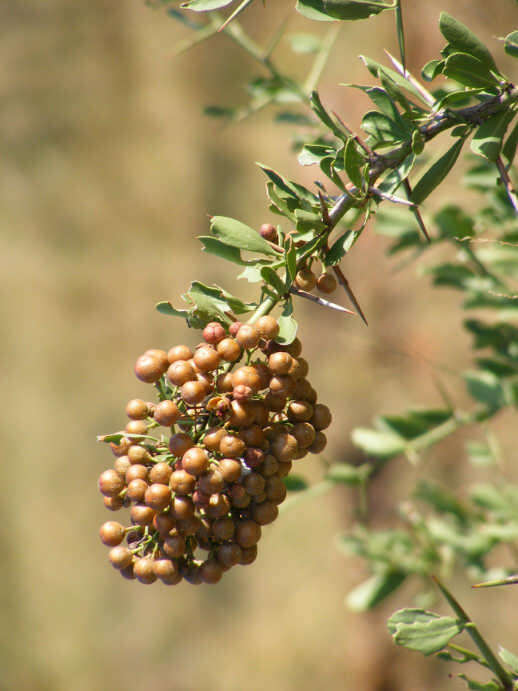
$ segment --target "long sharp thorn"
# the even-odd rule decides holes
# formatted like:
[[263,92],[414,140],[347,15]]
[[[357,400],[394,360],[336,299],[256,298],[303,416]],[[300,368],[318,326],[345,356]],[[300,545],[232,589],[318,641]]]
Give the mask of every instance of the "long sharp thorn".
[[368,326],[368,322],[359,303],[354,294],[350,286],[348,281],[339,266],[333,266],[333,270],[340,284],[344,289],[349,298],[353,304],[357,312],[365,324]]
[[290,289],[290,293],[291,293],[302,298],[307,299],[320,305],[343,313],[353,315],[351,316],[356,316],[354,312],[340,305],[336,304],[314,295],[306,291],[297,288],[291,285]]
[[[432,242],[431,241],[430,237],[425,225],[421,214],[418,206],[414,205],[412,208],[412,212],[414,215],[418,224],[428,243]],[[403,182],[404,187],[410,199],[411,199],[412,190],[410,184],[406,178]]]

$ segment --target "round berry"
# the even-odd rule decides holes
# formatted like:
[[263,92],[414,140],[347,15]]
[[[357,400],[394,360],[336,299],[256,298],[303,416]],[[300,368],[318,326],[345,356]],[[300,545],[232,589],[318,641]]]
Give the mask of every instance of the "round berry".
[[140,399],[132,399],[127,403],[126,408],[126,413],[129,418],[136,420],[144,419],[148,416],[149,412],[147,403]]
[[307,422],[298,422],[292,427],[291,433],[296,439],[300,449],[306,449],[312,445],[315,440],[316,436],[316,432],[314,426]]
[[271,476],[273,477],[268,478],[266,482],[265,491],[268,499],[273,502],[277,504],[282,502],[285,498],[287,493],[286,487],[283,482],[281,478],[276,476]]
[[198,447],[192,447],[182,456],[182,466],[185,471],[194,476],[199,476],[208,470],[209,466],[209,455],[206,450]]
[[137,359],[135,366],[135,373],[138,379],[147,383],[153,383],[159,380],[163,373],[161,362],[155,357],[144,354]]
[[215,345],[221,341],[226,335],[226,331],[224,327],[218,322],[209,322],[203,330],[203,337],[208,344]]
[[208,393],[208,388],[206,382],[195,380],[197,381],[189,381],[181,386],[181,395],[183,400],[190,405],[198,405],[204,400]]
[[242,349],[239,343],[233,338],[229,337],[230,338],[225,338],[218,343],[217,348],[217,352],[221,358],[227,362],[234,362],[240,359],[242,353]]
[[131,464],[130,460],[129,460],[128,456],[122,456],[115,459],[114,466],[115,471],[123,478],[125,478],[126,473]]
[[118,495],[124,487],[124,481],[118,473],[113,469],[108,469],[101,474],[98,481],[99,490],[104,495],[108,497],[113,497]]
[[210,345],[205,345],[197,349],[193,357],[194,363],[200,372],[210,372],[216,370],[220,363],[220,356],[216,350]]
[[219,469],[213,468],[199,478],[198,477],[197,488],[205,494],[210,495],[221,492],[225,484],[224,478]]
[[172,468],[168,463],[164,462],[159,462],[150,468],[148,475],[150,483],[154,484],[156,483],[164,485],[168,485],[172,472]]
[[187,382],[195,379],[195,372],[191,363],[183,360],[172,362],[167,371],[167,377],[172,384],[176,386],[181,386]]
[[278,242],[278,234],[275,226],[269,223],[261,224],[260,231],[260,235],[266,240],[275,244]]
[[277,352],[270,355],[268,361],[268,367],[271,372],[275,375],[286,375],[290,370],[293,364],[293,358],[288,353],[280,351],[282,352]]
[[320,431],[327,428],[331,424],[332,418],[331,413],[328,407],[322,404],[316,404],[314,408],[314,412],[311,421],[315,428]]
[[235,337],[241,326],[243,326],[242,322],[238,321],[236,321],[231,324],[229,328],[229,332],[230,336]]
[[109,559],[113,566],[117,569],[122,569],[128,566],[132,563],[133,556],[130,550],[126,547],[119,545],[112,548],[109,553]]
[[225,568],[230,568],[239,563],[242,556],[242,551],[241,546],[233,542],[224,544],[218,547],[216,551],[216,557],[219,563]]
[[158,559],[153,562],[153,570],[157,578],[167,585],[176,585],[181,581],[182,577],[180,572],[175,563],[170,559]]
[[236,482],[240,479],[242,471],[242,467],[240,462],[232,458],[224,458],[218,462],[219,470],[225,482],[229,483]]
[[181,413],[176,404],[170,400],[165,400],[158,403],[155,408],[153,414],[154,419],[161,425],[166,427],[170,427],[178,420],[181,415]]
[[103,544],[113,547],[119,545],[123,540],[125,533],[125,529],[120,523],[113,521],[108,521],[103,524],[100,529],[100,537]]
[[150,456],[148,452],[144,447],[137,444],[133,444],[128,450],[128,458],[131,464],[144,464],[150,460]]
[[219,582],[223,574],[223,569],[221,565],[214,559],[207,559],[200,567],[200,575],[203,582],[207,584],[215,584]]
[[327,445],[327,438],[323,432],[318,431],[315,438],[314,442],[307,448],[311,453],[316,454],[321,453]]
[[114,497],[104,496],[103,499],[104,506],[109,510],[114,511],[118,511],[124,505],[124,501],[122,497],[116,496]]
[[229,422],[232,427],[236,427],[238,428],[250,426],[253,422],[254,418],[253,410],[248,406],[246,401],[242,402],[237,400],[233,400],[230,405],[230,417]]
[[130,512],[131,519],[133,524],[141,526],[147,526],[151,525],[153,521],[156,514],[154,510],[151,507],[140,504],[135,504],[137,505],[132,506]]
[[313,417],[314,413],[314,409],[312,405],[306,401],[298,401],[296,400],[289,403],[287,410],[287,414],[290,421],[295,422],[307,422]]
[[240,457],[244,453],[245,449],[245,443],[238,437],[229,435],[225,435],[220,442],[220,453],[224,456],[230,458],[235,458]]
[[276,520],[279,512],[276,504],[267,500],[253,506],[251,511],[253,520],[260,525],[266,525],[271,523]]
[[256,347],[259,341],[260,337],[259,331],[255,326],[248,324],[243,324],[239,329],[236,336],[236,340],[243,348],[247,349],[251,349]]
[[280,328],[278,323],[276,319],[270,315],[266,315],[259,318],[255,324],[256,327],[262,337],[268,339],[274,339],[278,336]]
[[216,540],[220,541],[224,541],[231,540],[234,534],[235,530],[235,526],[234,522],[231,518],[228,517],[224,518],[220,518],[214,521],[211,528],[212,534]]
[[240,565],[248,565],[254,562],[257,556],[258,549],[257,548],[257,544],[253,546],[245,549],[242,549],[242,553],[241,558],[239,562]]
[[186,361],[192,358],[193,354],[191,350],[188,346],[184,345],[176,345],[169,350],[167,355],[169,363],[171,363],[182,360]]
[[178,433],[170,437],[169,443],[169,450],[175,457],[180,458],[184,455],[186,451],[194,445],[192,440],[187,434],[183,433]]
[[272,453],[278,461],[282,462],[291,461],[298,449],[298,444],[296,438],[290,433],[283,432],[277,435],[271,444],[271,449]]
[[236,526],[236,542],[243,548],[248,548],[253,546],[260,540],[261,534],[261,526],[254,521],[250,520],[244,520],[238,522]]
[[186,546],[185,538],[180,535],[175,535],[173,536],[168,536],[163,542],[162,549],[166,556],[170,558],[179,558],[184,554]]
[[223,428],[213,427],[208,430],[203,438],[203,443],[206,448],[210,451],[215,452],[219,452],[221,439],[225,436],[225,431]]
[[176,470],[171,474],[170,483],[171,488],[176,494],[183,495],[187,495],[191,493],[194,488],[196,482],[195,478],[184,470]]
[[171,498],[171,492],[168,486],[158,483],[152,483],[146,491],[144,498],[146,505],[157,511],[162,511],[169,505]]
[[255,394],[262,389],[262,378],[256,367],[252,366],[243,366],[234,371],[232,375],[232,381],[233,389],[240,385],[244,385],[250,388]]
[[144,500],[145,494],[148,487],[148,483],[142,479],[134,479],[129,482],[127,488],[127,497],[133,501],[140,502]]
[[325,272],[320,275],[317,280],[316,285],[318,290],[323,293],[327,294],[331,294],[336,290],[337,284],[336,278],[332,274]]
[[151,584],[155,582],[157,577],[154,571],[154,563],[152,559],[148,558],[144,558],[136,560],[133,566],[134,575],[140,583],[147,584]]
[[127,484],[136,479],[146,480],[148,476],[148,470],[146,466],[142,464],[133,464],[128,468],[126,472],[125,479]]
[[157,360],[161,368],[162,374],[168,369],[169,363],[167,354],[164,350],[158,349],[149,349],[145,351],[144,355],[148,356],[153,357]]
[[144,420],[130,420],[125,427],[125,431],[130,435],[146,435],[148,430],[148,426]]
[[298,288],[305,291],[309,291],[313,290],[316,284],[316,277],[312,271],[308,268],[304,268],[299,271],[296,275],[295,279],[295,283]]

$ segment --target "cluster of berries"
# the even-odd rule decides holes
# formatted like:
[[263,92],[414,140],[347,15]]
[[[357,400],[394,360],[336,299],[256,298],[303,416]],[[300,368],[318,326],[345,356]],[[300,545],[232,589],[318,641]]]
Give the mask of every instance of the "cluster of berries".
[[[318,275],[314,273],[311,267],[307,266],[300,269],[297,273],[295,279],[295,284],[298,288],[307,292],[312,292],[315,288],[320,292],[326,294],[331,294],[337,289],[337,281],[334,275],[328,271],[324,270]],[[268,241],[276,244],[278,241],[278,234],[276,228],[271,224],[263,224],[260,229],[261,236]]]
[[[126,528],[116,521],[105,522],[100,531],[101,542],[110,547],[109,560],[124,576],[148,584],[158,580],[173,585],[184,579],[191,583],[217,583],[224,572],[237,564],[249,564],[255,560],[262,527],[274,521],[287,492],[283,479],[290,471],[294,460],[322,451],[327,443],[323,431],[332,422],[329,408],[317,402],[317,394],[307,379],[308,365],[302,357],[299,339],[284,347],[275,342],[280,326],[272,316],[263,316],[253,325],[233,323],[228,331],[218,322],[209,323],[203,331],[204,341],[192,351],[187,345],[176,345],[168,351],[148,350],[136,361],[135,372],[139,380],[156,385],[160,401],[156,404],[137,399],[129,401],[125,409],[130,421],[111,445],[116,458],[113,467],[101,473],[98,484],[108,510],[130,507],[131,526]],[[167,427],[167,434],[153,436],[154,429]]]

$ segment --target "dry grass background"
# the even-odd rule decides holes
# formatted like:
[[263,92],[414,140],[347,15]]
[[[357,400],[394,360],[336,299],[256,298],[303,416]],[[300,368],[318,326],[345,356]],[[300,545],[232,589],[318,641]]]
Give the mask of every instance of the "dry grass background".
[[[124,688],[133,691],[307,691],[311,689],[385,691],[445,688],[445,669],[394,648],[384,628],[386,615],[409,601],[401,594],[370,615],[352,615],[342,605],[344,594],[365,576],[362,564],[339,555],[332,537],[348,526],[350,495],[345,491],[297,505],[265,532],[255,565],[230,572],[217,587],[147,588],[123,581],[108,565],[96,531],[107,516],[96,488],[97,474],[112,461],[106,449],[95,445],[95,434],[120,428],[127,399],[146,390],[132,375],[133,359],[146,348],[198,340],[179,322],[162,317],[152,310],[157,299],[176,299],[193,277],[239,291],[222,263],[201,254],[195,236],[206,231],[206,213],[230,214],[256,227],[267,219],[263,178],[253,162],[259,159],[309,184],[317,173],[299,169],[288,151],[287,130],[272,125],[268,113],[226,128],[201,116],[204,104],[239,102],[247,75],[260,71],[222,35],[176,59],[172,53],[186,31],[161,12],[148,9],[142,1],[70,3],[63,0],[15,1],[0,5],[0,181],[1,355],[4,366],[4,413],[0,419],[3,456],[0,532],[2,542],[0,688],[27,691],[86,691]],[[382,239],[368,233],[345,266],[371,322],[367,330],[357,320],[341,321],[311,305],[300,305],[301,330],[315,385],[334,410],[337,423],[330,433],[329,460],[355,459],[348,433],[354,425],[367,423],[375,413],[440,400],[432,376],[440,375],[458,400],[462,400],[460,380],[445,374],[440,365],[461,366],[469,364],[468,338],[460,331],[457,295],[433,290],[411,267],[395,275]],[[488,40],[511,30],[516,8],[511,0],[436,0],[407,8],[409,65],[416,67],[435,55],[441,44],[436,22],[441,9],[449,10]],[[365,101],[337,83],[367,80],[356,55],[362,52],[383,60],[382,46],[396,51],[391,16],[346,26],[321,84],[322,97],[356,127]],[[475,612],[491,637],[516,650],[516,627],[508,613],[510,592],[473,597],[459,580],[460,595]],[[376,491],[378,520],[391,520],[396,500],[421,472],[397,460]],[[459,440],[432,454],[434,474],[462,490],[466,469]],[[257,2],[243,22],[262,41],[292,3],[278,1],[265,9]],[[280,53],[296,74],[306,69],[305,59],[281,46]],[[498,426],[511,463],[513,420],[503,419]],[[300,471],[312,481],[322,474],[318,460],[305,461]],[[296,17],[289,30],[325,30]],[[459,199],[458,188],[445,187],[439,197]]]

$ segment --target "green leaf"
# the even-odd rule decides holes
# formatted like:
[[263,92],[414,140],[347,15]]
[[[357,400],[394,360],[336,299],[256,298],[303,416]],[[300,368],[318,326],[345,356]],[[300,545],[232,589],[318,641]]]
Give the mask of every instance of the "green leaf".
[[371,74],[375,77],[381,79],[390,79],[392,83],[397,85],[399,88],[404,89],[421,100],[423,100],[422,94],[416,89],[414,85],[397,72],[365,56],[361,55],[360,57]]
[[387,622],[388,628],[396,644],[420,652],[426,656],[440,651],[456,636],[464,630],[464,626],[462,622],[452,617],[442,617],[435,613],[419,609],[402,609],[393,614]]
[[441,12],[439,26],[441,32],[451,46],[456,51],[467,53],[477,59],[489,70],[498,71],[495,63],[491,54],[482,41],[463,24],[447,13]]
[[400,52],[401,61],[404,71],[406,71],[405,43],[403,17],[401,4],[401,0],[396,0],[395,15],[396,13],[396,23],[398,39],[398,43]]
[[496,409],[504,405],[504,394],[500,379],[490,372],[478,371],[470,371],[463,373],[463,378],[465,379],[468,391],[474,399],[484,404],[491,409]]
[[274,120],[279,123],[285,123],[293,125],[308,126],[314,124],[312,120],[307,116],[303,114],[292,111],[283,111],[276,114]]
[[338,463],[330,466],[325,477],[333,482],[351,485],[360,485],[364,483],[372,471],[372,466],[368,464],[363,464],[358,466],[354,466],[346,463]]
[[442,73],[442,69],[444,65],[444,60],[433,59],[424,65],[421,71],[421,75],[425,81],[432,81],[438,74]]
[[322,45],[322,41],[319,37],[312,34],[307,34],[293,34],[288,37],[291,48],[295,53],[306,54],[315,53],[319,51]]
[[500,684],[495,681],[491,681],[484,683],[478,682],[472,679],[468,678],[465,674],[461,673],[458,677],[467,682],[468,688],[471,691],[499,691],[503,688]]
[[318,92],[313,91],[310,98],[310,102],[312,110],[317,116],[330,130],[337,138],[343,140],[346,138],[346,134],[339,128],[324,107],[320,99]]
[[360,189],[363,189],[366,180],[365,169],[366,160],[364,154],[360,151],[358,146],[352,137],[351,138],[347,140],[344,151],[344,161],[345,169],[349,178],[354,185]]
[[476,505],[488,510],[505,515],[509,512],[509,502],[500,489],[490,484],[477,484],[470,489],[470,498]]
[[290,474],[282,479],[288,491],[302,491],[308,489],[308,484],[305,479],[300,476]]
[[284,295],[286,289],[284,283],[278,275],[275,270],[268,266],[266,266],[261,269],[261,275],[264,281],[268,284],[273,287],[277,294],[280,296]]
[[182,297],[188,302],[194,305],[196,315],[200,320],[210,321],[216,317],[227,323],[230,321],[228,314],[230,312],[241,314],[252,311],[257,306],[253,304],[246,304],[241,301],[217,286],[209,286],[197,281],[193,281],[188,292]]
[[295,210],[296,226],[297,231],[304,233],[308,231],[315,231],[319,232],[325,229],[326,225],[322,222],[320,213],[312,211],[307,211],[303,209],[299,209]]
[[364,0],[297,0],[296,8],[298,12],[308,19],[320,21],[347,20],[354,20],[367,18],[386,9],[392,9],[392,5],[380,2],[371,2]]
[[504,111],[487,120],[480,125],[475,133],[471,142],[471,149],[474,153],[484,157],[490,161],[496,161],[500,153],[502,145],[502,141],[508,126],[514,116],[513,111]]
[[404,415],[391,415],[381,416],[377,418],[377,422],[382,429],[401,437],[406,440],[412,440],[426,433],[432,429],[442,424],[452,417],[452,413],[450,410],[436,409],[425,409],[421,410],[412,410]]
[[325,261],[328,266],[333,266],[338,264],[343,257],[347,253],[357,237],[358,233],[354,231],[347,230],[333,242],[331,247],[325,256]]
[[293,316],[293,306],[291,298],[286,301],[282,314],[278,319],[278,323],[280,328],[279,333],[275,340],[279,343],[284,345],[288,345],[293,342],[296,336],[298,327],[297,323]]
[[[504,663],[504,664],[508,666],[514,675],[518,675],[518,656],[499,645],[499,656]],[[517,40],[518,38],[518,32],[514,32],[517,34]]]
[[249,262],[242,259],[240,250],[235,247],[230,246],[211,236],[199,236],[198,238],[201,242],[203,246],[203,250],[210,254],[217,256],[222,259],[244,266],[249,265]]
[[396,191],[403,181],[408,178],[408,176],[414,165],[417,157],[413,153],[408,155],[399,167],[391,171],[382,181],[378,186],[379,189],[384,192],[390,194]]
[[155,308],[162,314],[169,316],[175,316],[183,318],[187,318],[189,314],[189,311],[184,309],[178,310],[173,307],[170,302],[166,301],[161,301],[156,304]]
[[361,125],[362,129],[373,138],[375,144],[387,144],[400,141],[407,138],[408,132],[404,132],[396,122],[384,114],[376,111],[369,111],[363,117]]
[[353,430],[351,437],[354,444],[363,450],[365,454],[379,458],[390,458],[398,455],[404,452],[405,448],[405,443],[402,438],[394,434],[379,431],[367,428],[357,428]]
[[504,51],[513,57],[518,58],[518,31],[513,31],[505,37],[504,42]]
[[475,234],[474,225],[474,221],[471,216],[467,215],[459,206],[451,204],[443,207],[434,217],[434,221],[439,228],[441,238],[461,238],[473,237]]
[[362,612],[372,609],[401,586],[407,575],[405,572],[392,570],[388,570],[384,572],[376,574],[358,586],[346,596],[345,603],[350,610],[357,612]]
[[254,252],[258,252],[265,255],[278,257],[279,255],[255,230],[236,220],[231,218],[219,216],[215,216],[210,219],[211,232],[224,244],[243,250]]
[[290,243],[289,248],[285,250],[286,270],[286,290],[288,290],[295,278],[297,271],[297,256],[296,249],[294,243]]
[[495,88],[498,84],[498,80],[488,69],[486,65],[475,57],[464,53],[454,53],[445,60],[442,70],[443,74],[466,86],[470,87]]
[[272,169],[260,163],[257,164],[270,179],[279,190],[295,200],[302,200],[314,205],[318,205],[318,198],[303,186],[288,180]]
[[468,517],[468,513],[462,505],[453,494],[443,487],[433,482],[422,479],[418,483],[413,495],[418,500],[425,502],[433,508],[439,513],[447,513],[456,516],[459,520],[463,521]]
[[412,201],[419,206],[431,193],[446,177],[454,165],[459,155],[465,140],[459,138],[424,174],[414,188],[412,194]]
[[190,0],[189,2],[185,2],[181,4],[181,8],[192,10],[198,12],[202,12],[216,10],[221,9],[231,4],[235,0]]

